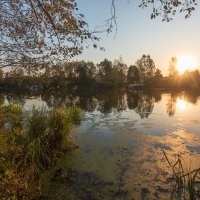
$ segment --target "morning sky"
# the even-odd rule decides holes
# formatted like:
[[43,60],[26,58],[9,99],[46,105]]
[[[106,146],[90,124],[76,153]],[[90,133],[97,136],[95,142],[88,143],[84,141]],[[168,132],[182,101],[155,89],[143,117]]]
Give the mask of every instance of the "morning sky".
[[[128,0],[116,0],[116,10],[118,31],[115,38],[115,32],[109,35],[105,34],[100,34],[101,40],[99,45],[104,47],[106,51],[97,50],[91,47],[76,59],[83,59],[87,61],[99,62],[106,58],[113,60],[122,56],[124,62],[129,65],[133,64],[144,54],[149,54],[153,59],[157,67],[160,68],[165,75],[167,74],[167,69],[170,58],[174,56],[178,57],[184,55],[191,55],[197,59],[197,65],[200,66],[200,8],[198,7],[190,18],[186,20],[185,19],[183,14],[179,14],[175,16],[173,21],[169,22],[162,22],[162,17],[152,20],[150,19],[151,9],[142,9],[138,7],[140,1]],[[98,26],[102,26],[104,21],[110,17],[111,0],[78,0],[78,5],[80,12],[84,14],[86,20],[91,28]]]

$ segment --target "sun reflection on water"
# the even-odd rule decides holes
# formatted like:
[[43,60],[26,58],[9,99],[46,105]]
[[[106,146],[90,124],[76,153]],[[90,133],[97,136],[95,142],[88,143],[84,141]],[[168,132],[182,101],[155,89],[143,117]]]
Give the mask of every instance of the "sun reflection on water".
[[187,102],[185,100],[178,98],[176,102],[177,108],[182,109],[180,110],[185,110],[187,107]]

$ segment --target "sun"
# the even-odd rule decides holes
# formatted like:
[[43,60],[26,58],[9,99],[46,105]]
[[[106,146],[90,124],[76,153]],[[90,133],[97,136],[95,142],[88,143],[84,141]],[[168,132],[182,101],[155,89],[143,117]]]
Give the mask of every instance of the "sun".
[[178,70],[180,74],[183,74],[185,71],[190,70],[188,71],[193,70],[196,68],[197,68],[197,61],[195,57],[187,55],[183,55],[185,56],[180,56],[178,59],[177,66],[177,70]]

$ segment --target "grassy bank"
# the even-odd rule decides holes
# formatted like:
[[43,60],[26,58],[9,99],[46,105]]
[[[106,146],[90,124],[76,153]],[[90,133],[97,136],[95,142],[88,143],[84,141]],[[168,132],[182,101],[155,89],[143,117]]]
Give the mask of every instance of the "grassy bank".
[[33,108],[30,112],[23,112],[21,107],[17,105],[0,106],[0,199],[30,199],[31,197],[40,193],[40,178],[43,172],[49,169],[62,156],[63,152],[70,150],[76,147],[70,137],[70,133],[76,125],[78,125],[81,121],[81,110],[78,108],[69,108],[67,109],[55,108],[48,110],[44,108],[38,109]]

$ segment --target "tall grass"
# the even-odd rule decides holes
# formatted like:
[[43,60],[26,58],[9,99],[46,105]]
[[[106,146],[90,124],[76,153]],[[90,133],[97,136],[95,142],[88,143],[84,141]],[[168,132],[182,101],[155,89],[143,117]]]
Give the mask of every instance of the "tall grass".
[[33,109],[31,114],[28,118],[28,122],[26,132],[27,143],[23,158],[24,165],[31,165],[35,166],[37,170],[43,170],[47,169],[56,161],[57,157],[57,152],[61,152],[67,149],[71,149],[71,139],[69,136],[70,131],[73,129],[74,125],[77,125],[81,120],[81,110],[78,108],[67,108],[69,109],[53,108],[52,110],[48,110],[44,108],[39,110]]
[[[80,123],[82,116],[80,108],[72,108],[64,109],[60,108],[46,109],[45,108],[37,109],[33,108],[30,113],[23,113],[20,107],[14,105],[0,106],[0,115],[4,117],[0,121],[2,125],[0,129],[0,183],[0,199],[7,199],[11,198],[22,199],[31,195],[38,186],[40,177],[43,172],[51,167],[57,161],[64,151],[70,149],[74,146],[70,134],[74,127]],[[9,123],[9,127],[4,125]],[[11,182],[10,187],[8,182]]]
[[195,200],[200,198],[200,188],[198,187],[200,183],[200,168],[195,169],[191,169],[193,170],[187,168],[184,160],[179,154],[174,164],[169,159],[165,151],[163,151],[163,153],[173,173],[173,177],[175,181],[175,187],[177,190],[178,198],[181,199],[186,199]]

